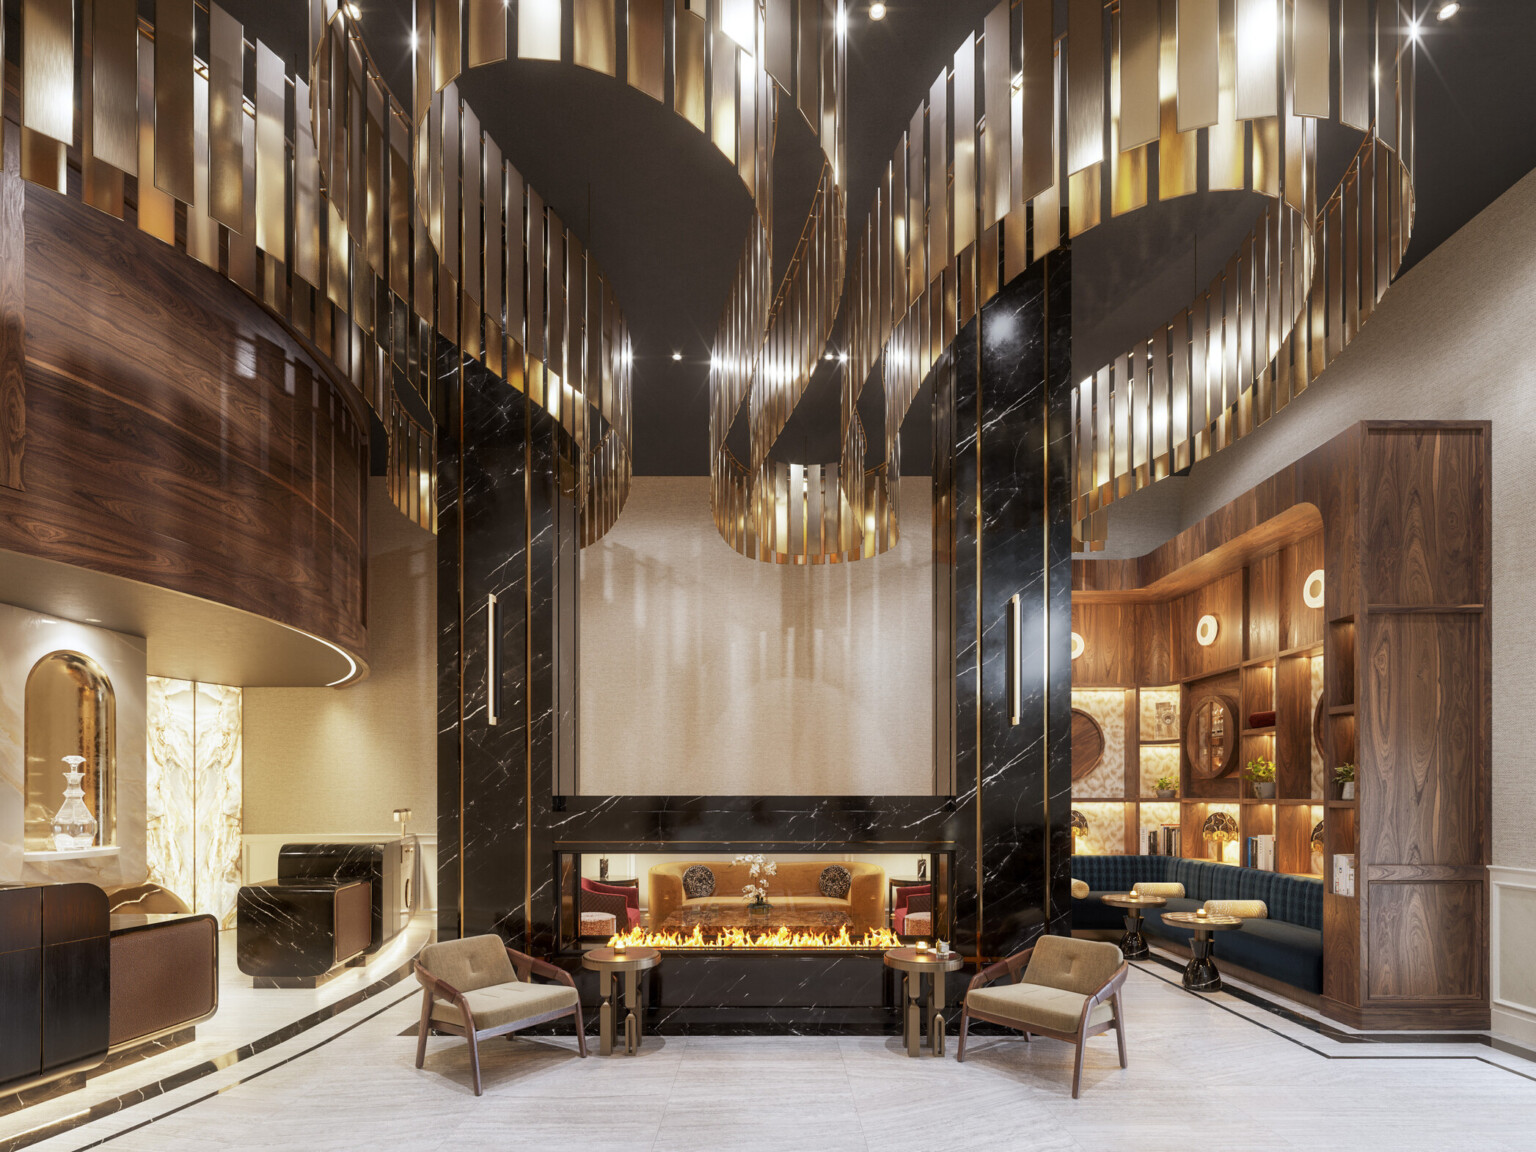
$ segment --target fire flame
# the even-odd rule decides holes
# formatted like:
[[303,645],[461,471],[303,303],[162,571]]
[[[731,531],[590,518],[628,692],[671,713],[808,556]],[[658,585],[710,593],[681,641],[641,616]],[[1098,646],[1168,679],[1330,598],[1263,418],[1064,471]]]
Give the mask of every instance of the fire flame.
[[773,932],[754,933],[743,928],[723,927],[714,930],[707,938],[699,925],[695,925],[691,933],[649,931],[639,926],[610,937],[609,946],[646,947],[669,949],[814,949],[845,950],[884,950],[900,946],[898,935],[884,927],[868,929],[860,938],[854,938],[845,924],[835,935],[824,932],[796,932],[783,925]]

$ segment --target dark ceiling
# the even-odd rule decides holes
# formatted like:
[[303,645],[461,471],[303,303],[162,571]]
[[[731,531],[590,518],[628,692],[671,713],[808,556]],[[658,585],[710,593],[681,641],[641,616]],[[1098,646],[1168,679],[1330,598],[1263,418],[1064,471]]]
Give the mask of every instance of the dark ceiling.
[[[635,461],[638,474],[707,474],[707,368],[709,348],[749,220],[749,202],[740,181],[700,135],[661,105],[609,78],[568,66],[514,61],[477,70],[463,81],[464,94],[511,161],[598,256],[629,319],[635,346]],[[1418,218],[1407,264],[1417,262],[1536,165],[1536,5],[1524,0],[1467,0],[1451,21],[1425,20],[1416,93]],[[1256,194],[1196,195],[1110,221],[1073,242],[1074,372],[1081,377],[1163,322],[1222,266],[1257,214]],[[878,179],[915,107],[960,42],[979,26],[995,0],[890,0],[884,21],[869,21],[865,0],[856,0],[850,24],[848,70],[849,234],[859,235]],[[814,185],[818,160],[808,132],[782,131],[776,168],[777,254],[793,243]],[[399,95],[408,94],[411,0],[357,0],[369,47]],[[292,63],[307,53],[306,0],[228,0],[228,10]],[[836,390],[814,385],[803,415],[786,432],[786,457],[816,461],[836,458]],[[928,468],[928,427],[921,396],[903,433],[903,471],[919,475]],[[1325,141],[1323,178],[1349,154],[1354,141]]]

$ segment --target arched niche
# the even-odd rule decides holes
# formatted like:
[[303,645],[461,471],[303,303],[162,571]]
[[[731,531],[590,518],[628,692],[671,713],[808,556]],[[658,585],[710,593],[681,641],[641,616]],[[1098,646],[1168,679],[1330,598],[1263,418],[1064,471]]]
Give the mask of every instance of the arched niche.
[[25,688],[25,849],[30,852],[55,850],[52,821],[65,799],[65,756],[81,756],[83,801],[97,821],[96,847],[115,844],[116,724],[116,698],[111,682],[98,662],[77,651],[62,650],[46,654],[30,669]]

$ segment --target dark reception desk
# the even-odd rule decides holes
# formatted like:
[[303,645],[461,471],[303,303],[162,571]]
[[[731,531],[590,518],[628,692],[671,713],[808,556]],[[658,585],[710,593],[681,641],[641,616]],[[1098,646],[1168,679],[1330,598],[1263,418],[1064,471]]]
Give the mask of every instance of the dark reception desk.
[[0,1094],[15,1094],[38,1085],[90,1072],[110,1056],[172,1037],[177,1043],[191,1038],[193,1026],[217,1011],[218,925],[212,916],[186,914],[110,916],[107,893],[90,883],[0,887]]

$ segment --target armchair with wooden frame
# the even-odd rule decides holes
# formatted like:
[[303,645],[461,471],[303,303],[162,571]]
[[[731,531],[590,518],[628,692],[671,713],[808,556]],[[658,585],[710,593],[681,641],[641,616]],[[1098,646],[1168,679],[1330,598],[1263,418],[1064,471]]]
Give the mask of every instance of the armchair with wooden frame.
[[[1023,1032],[1026,1042],[1033,1033],[1076,1045],[1072,1095],[1075,1100],[1079,1095],[1085,1043],[1091,1037],[1115,1029],[1121,1069],[1127,1066],[1121,991],[1129,970],[1116,944],[1046,935],[1032,947],[984,969],[971,981],[962,1012],[956,1060],[964,1061],[969,1019],[974,1018]],[[1009,984],[990,987],[1006,974]]]
[[[433,944],[423,948],[414,965],[415,974],[424,991],[415,1067],[423,1068],[428,1034],[434,1030],[464,1037],[468,1040],[475,1095],[483,1094],[477,1042],[574,1014],[579,1055],[587,1057],[580,1003],[572,975],[557,967],[507,947],[497,935],[485,935]],[[534,984],[534,975],[551,980],[554,984]]]

